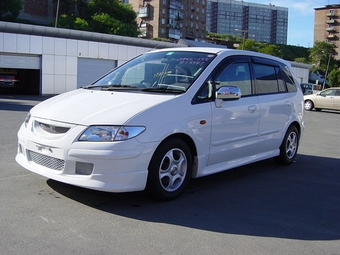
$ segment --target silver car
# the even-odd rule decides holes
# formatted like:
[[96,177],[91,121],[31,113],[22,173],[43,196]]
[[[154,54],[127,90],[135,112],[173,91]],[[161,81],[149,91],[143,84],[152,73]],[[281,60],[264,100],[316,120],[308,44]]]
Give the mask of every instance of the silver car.
[[318,93],[304,96],[304,106],[305,110],[309,111],[313,109],[317,111],[321,111],[322,109],[335,110],[340,110],[340,87],[332,87],[334,88],[329,88],[322,91]]

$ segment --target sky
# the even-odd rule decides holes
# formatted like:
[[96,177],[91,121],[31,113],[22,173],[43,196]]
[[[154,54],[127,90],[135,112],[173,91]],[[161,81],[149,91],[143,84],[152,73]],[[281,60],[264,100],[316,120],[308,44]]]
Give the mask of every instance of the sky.
[[340,4],[340,0],[245,0],[245,2],[265,4],[271,4],[276,6],[288,8],[288,29],[287,44],[290,45],[308,47],[313,47],[314,25],[314,8],[324,7],[325,5],[334,4]]

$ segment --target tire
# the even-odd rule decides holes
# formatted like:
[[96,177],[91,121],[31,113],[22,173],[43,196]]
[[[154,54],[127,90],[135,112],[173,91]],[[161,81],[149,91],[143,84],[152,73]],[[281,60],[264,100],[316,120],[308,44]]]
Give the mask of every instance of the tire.
[[157,148],[150,162],[147,184],[146,188],[150,195],[156,199],[161,201],[165,201],[173,199],[180,195],[186,187],[191,177],[193,160],[191,152],[186,143],[178,139],[172,139],[164,142]]
[[305,110],[310,111],[314,108],[314,105],[312,101],[308,100],[306,100],[304,104],[304,106]]
[[276,161],[281,164],[286,165],[290,165],[295,159],[297,154],[299,143],[299,134],[297,128],[294,126],[290,126],[287,131],[280,147],[280,155],[275,158]]

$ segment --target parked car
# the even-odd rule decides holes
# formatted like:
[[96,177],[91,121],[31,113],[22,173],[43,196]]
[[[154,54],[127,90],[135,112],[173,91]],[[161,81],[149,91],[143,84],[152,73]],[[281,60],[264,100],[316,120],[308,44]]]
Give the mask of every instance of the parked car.
[[301,87],[304,95],[307,95],[316,93],[321,90],[321,85],[319,85],[308,83],[301,83]]
[[[269,158],[273,158],[283,164],[291,164],[296,156],[300,138],[304,130],[303,111],[303,95],[299,84],[293,75],[289,63],[275,57],[253,52],[215,48],[198,48],[193,47],[157,50],[143,54],[120,66],[91,85],[53,97],[35,106],[28,114],[18,133],[18,150],[16,161],[26,169],[57,181],[92,189],[114,192],[138,191],[146,189],[157,199],[166,200],[175,198],[185,189],[190,179],[208,175]],[[179,66],[185,67],[186,72],[177,72]]]
[[334,87],[332,88],[326,89],[318,93],[304,96],[304,100],[305,104],[304,103],[305,110],[309,111],[313,109],[320,111],[323,109],[334,110],[340,110],[340,87]]
[[0,90],[9,90],[13,91],[17,89],[18,89],[20,81],[17,76],[17,73],[15,69],[8,69],[0,68]]

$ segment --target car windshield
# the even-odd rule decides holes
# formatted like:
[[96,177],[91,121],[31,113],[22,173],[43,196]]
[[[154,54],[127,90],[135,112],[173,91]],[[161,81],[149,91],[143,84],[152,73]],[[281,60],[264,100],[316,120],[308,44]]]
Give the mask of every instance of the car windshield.
[[181,51],[170,51],[154,52],[147,53],[137,57],[117,68],[91,85],[86,87],[88,89],[113,90],[138,90],[146,92],[167,93],[184,93],[191,85],[214,58],[216,55],[208,53]]

